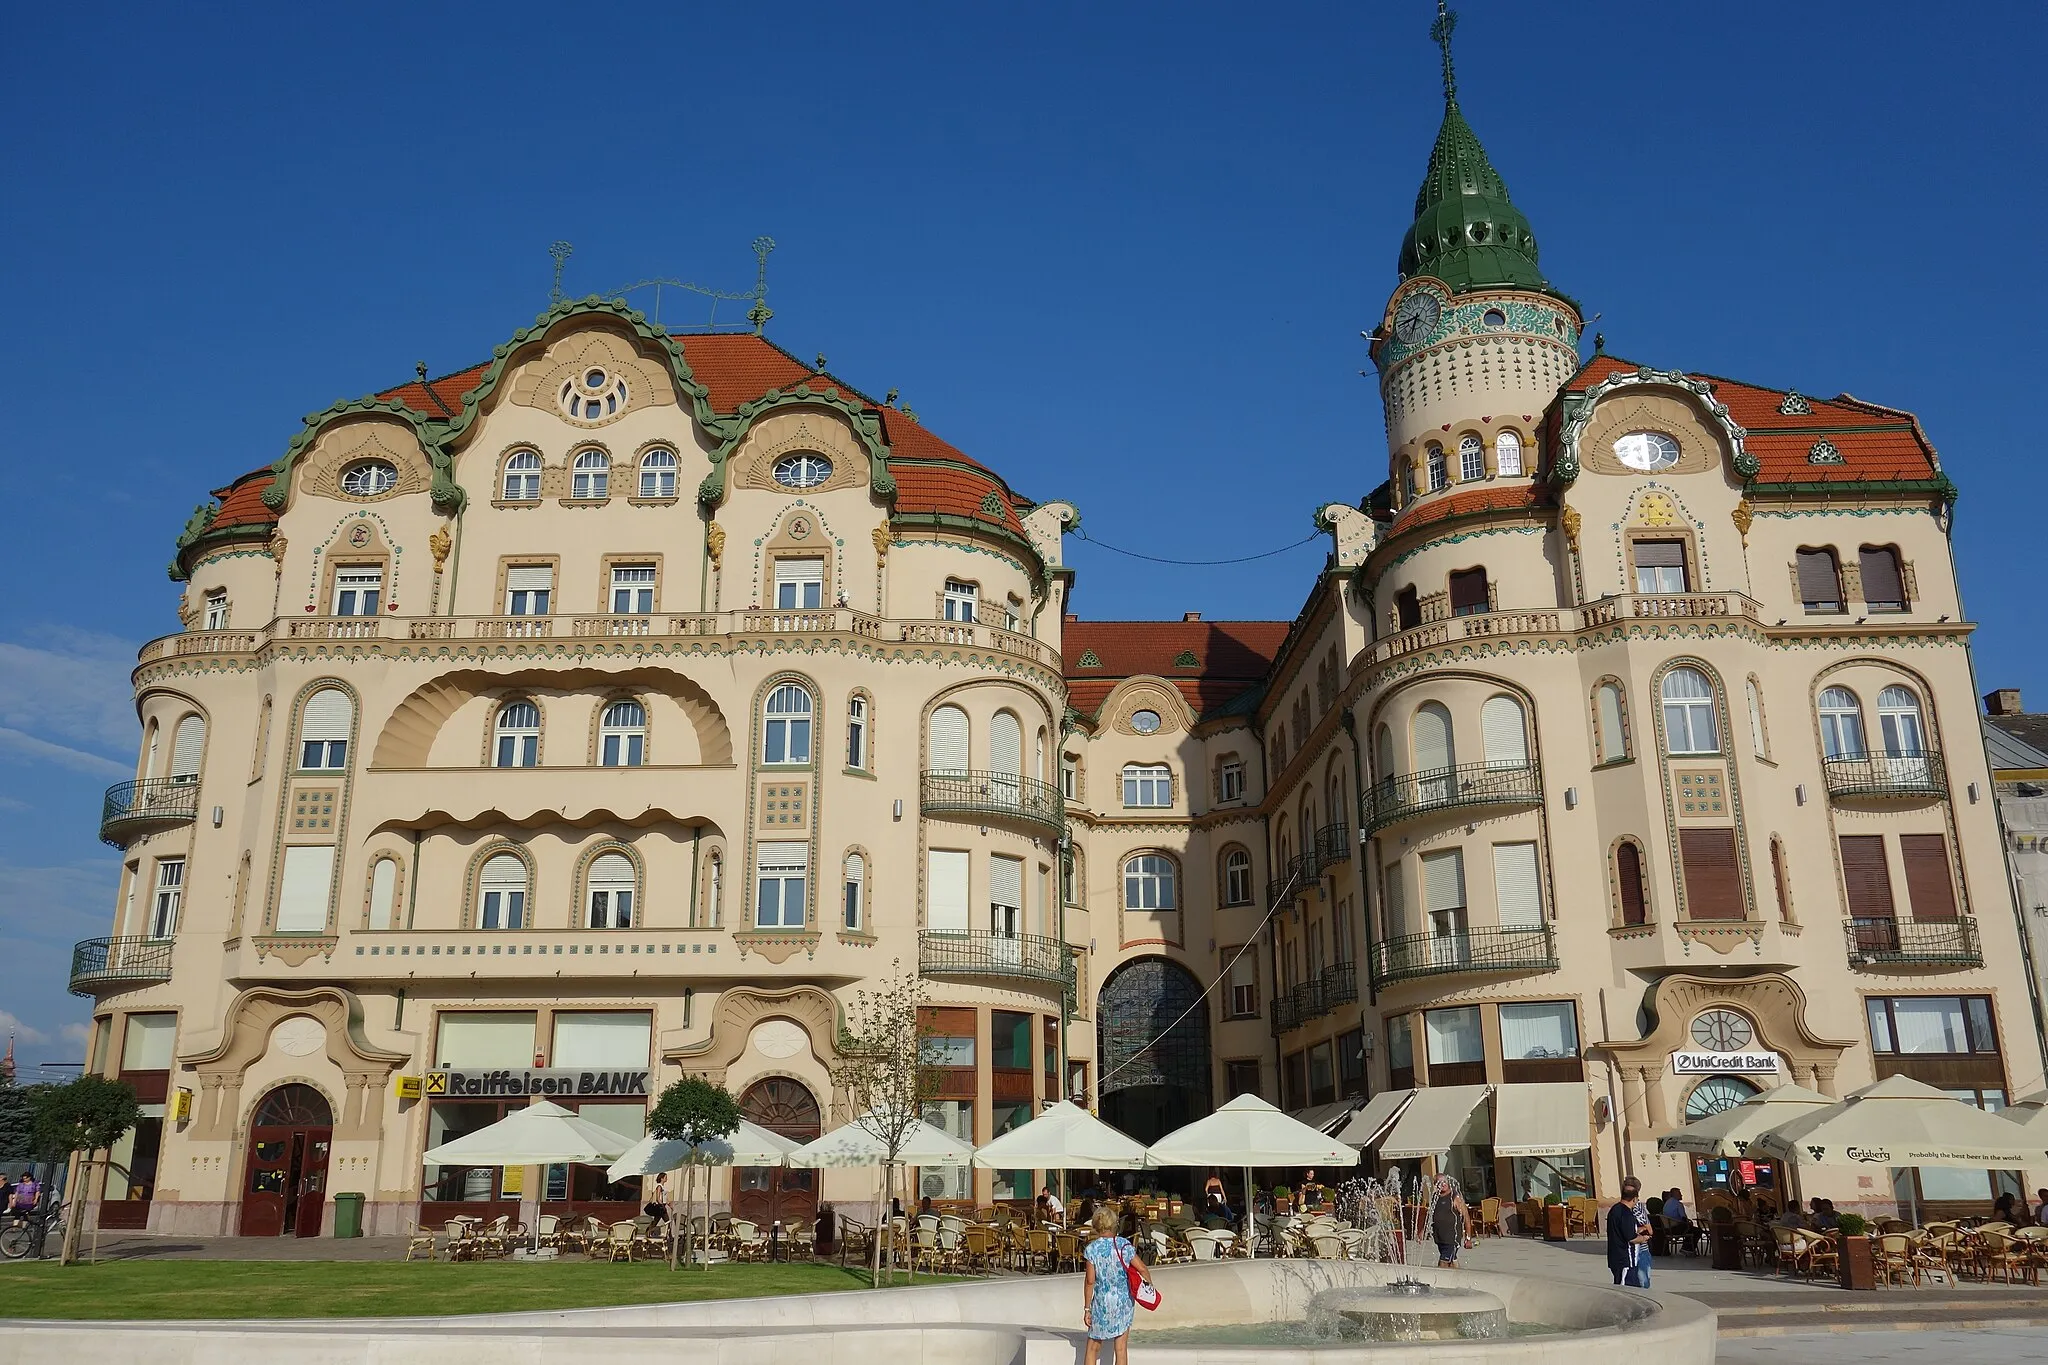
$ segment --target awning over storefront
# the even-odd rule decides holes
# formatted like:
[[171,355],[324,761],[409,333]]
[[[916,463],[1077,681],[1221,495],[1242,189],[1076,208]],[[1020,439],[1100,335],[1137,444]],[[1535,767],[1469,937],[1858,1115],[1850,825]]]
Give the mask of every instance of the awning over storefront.
[[1373,1096],[1364,1107],[1350,1116],[1348,1122],[1334,1133],[1339,1140],[1362,1150],[1381,1138],[1409,1105],[1416,1093],[1412,1088],[1385,1092]]
[[1327,1134],[1357,1106],[1357,1099],[1346,1099],[1287,1112],[1289,1117]]
[[1495,1157],[1539,1157],[1568,1155],[1589,1149],[1591,1141],[1587,1086],[1582,1082],[1503,1084],[1496,1091],[1494,1150]]
[[1381,1147],[1379,1155],[1382,1160],[1401,1160],[1440,1157],[1447,1154],[1474,1113],[1486,1100],[1491,1087],[1484,1084],[1458,1086],[1429,1087],[1416,1091],[1413,1100]]

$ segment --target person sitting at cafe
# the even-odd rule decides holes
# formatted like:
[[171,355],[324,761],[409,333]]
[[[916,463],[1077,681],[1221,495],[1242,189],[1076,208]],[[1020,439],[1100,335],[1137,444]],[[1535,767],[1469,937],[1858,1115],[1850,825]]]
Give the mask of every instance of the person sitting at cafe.
[[1814,1209],[1811,1221],[1814,1230],[1831,1231],[1838,1229],[1840,1220],[1831,1199],[1817,1198],[1813,1201]]
[[1047,1185],[1042,1190],[1038,1200],[1038,1211],[1041,1222],[1048,1225],[1062,1225],[1066,1219],[1066,1211],[1063,1203],[1058,1197],[1051,1186]]
[[1805,1212],[1797,1201],[1791,1201],[1787,1205],[1783,1213],[1771,1222],[1773,1226],[1797,1229],[1809,1229],[1811,1224]]

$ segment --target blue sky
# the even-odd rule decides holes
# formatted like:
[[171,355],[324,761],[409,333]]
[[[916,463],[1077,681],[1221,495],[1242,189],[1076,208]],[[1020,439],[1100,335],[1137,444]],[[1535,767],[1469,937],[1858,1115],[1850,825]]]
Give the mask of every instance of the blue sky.
[[[440,374],[475,362],[547,304],[552,240],[574,242],[565,283],[580,295],[663,274],[745,289],[755,235],[772,234],[770,337],[876,393],[895,387],[933,429],[1003,472],[1028,496],[1073,498],[1100,541],[1184,559],[1253,553],[1299,540],[1321,501],[1358,498],[1385,473],[1380,411],[1360,331],[1377,323],[1442,104],[1425,0],[1262,6],[1044,3],[548,7],[330,6],[38,6],[15,10],[0,57],[0,262],[9,319],[0,330],[0,446],[21,478],[6,505],[0,567],[15,585],[0,620],[0,1027],[20,1026],[24,1061],[76,1058],[86,1006],[63,993],[70,943],[108,931],[117,858],[95,841],[98,792],[130,772],[137,733],[125,682],[136,644],[175,627],[170,543],[206,490],[277,457],[307,411],[410,378],[416,360]],[[2009,570],[2039,528],[2044,478],[2025,411],[2043,376],[2043,126],[2032,101],[2048,17],[2041,5],[1860,3],[1464,2],[1457,46],[1462,105],[1539,234],[1545,269],[1629,358],[1915,409],[1963,490],[1955,541],[1985,685],[2019,684],[2048,706],[2034,584]],[[1075,544],[1082,614],[1292,617],[1322,552],[1314,545],[1241,568],[1159,570]]]

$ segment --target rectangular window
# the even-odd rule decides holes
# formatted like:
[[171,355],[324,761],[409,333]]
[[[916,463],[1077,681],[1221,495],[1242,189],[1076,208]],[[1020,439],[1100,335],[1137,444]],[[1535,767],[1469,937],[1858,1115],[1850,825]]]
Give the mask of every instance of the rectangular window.
[[1848,909],[1853,920],[1893,920],[1896,912],[1882,835],[1841,835],[1838,839]]
[[1253,1018],[1259,1014],[1258,955],[1256,944],[1240,947],[1225,948],[1220,955],[1227,968],[1226,1019]]
[[1252,903],[1253,895],[1251,862],[1248,855],[1240,851],[1234,851],[1226,857],[1224,871],[1224,905],[1247,905]]
[[175,934],[181,901],[183,876],[185,864],[183,859],[162,859],[157,864],[157,874],[149,927],[149,937],[156,939],[169,939]]
[[656,570],[654,565],[622,565],[613,565],[611,572],[611,613],[616,615],[651,614],[654,609]]
[[1449,594],[1453,615],[1463,615],[1485,613],[1491,609],[1490,587],[1486,571],[1482,568],[1456,571],[1449,574]]
[[1543,910],[1537,850],[1534,842],[1493,844],[1493,852],[1498,922],[1502,928],[1538,929],[1543,925]]
[[339,568],[335,576],[332,615],[339,617],[354,616],[374,616],[378,613],[382,582],[382,568],[373,566]]
[[1307,1073],[1305,1052],[1295,1052],[1284,1057],[1282,1067],[1282,1108],[1287,1109],[1299,1109],[1306,1105]]
[[760,929],[801,928],[806,922],[808,855],[808,845],[798,842],[761,844],[757,851],[755,927]]
[[859,854],[850,854],[846,860],[843,883],[843,927],[849,932],[859,932],[862,926],[865,876],[865,859]]
[[123,1037],[121,1068],[122,1072],[139,1071],[167,1071],[172,1069],[177,1018],[176,1013],[130,1014],[126,1019]]
[[1604,684],[1596,691],[1601,763],[1615,762],[1627,758],[1627,741],[1620,688],[1612,684]]
[[1238,801],[1245,796],[1245,767],[1241,760],[1226,760],[1221,766],[1219,772],[1219,799],[1224,802]]
[[551,601],[553,568],[547,565],[532,566],[523,565],[507,567],[507,597],[505,611],[509,616],[543,616],[549,614]]
[[1684,544],[1683,540],[1640,540],[1633,543],[1637,593],[1662,595],[1681,594],[1689,591]]
[[328,906],[335,855],[333,846],[291,846],[284,851],[275,926],[278,933],[325,933],[328,923]]
[[1466,445],[1461,443],[1460,454],[1460,482],[1473,482],[1483,480],[1485,476],[1485,468],[1483,448],[1476,444]]
[[629,886],[615,886],[594,886],[590,888],[586,924],[591,929],[632,928],[634,889]]
[[1732,828],[1680,829],[1680,847],[1687,898],[1688,917],[1695,920],[1712,919],[1740,920],[1746,918],[1737,853],[1736,833]]
[[824,562],[822,558],[779,558],[774,563],[775,587],[775,607],[780,610],[816,609],[822,606],[824,575]]
[[435,1065],[439,1069],[480,1069],[525,1068],[532,1064],[536,1051],[536,1016],[534,1012],[482,1012],[440,1013]]
[[1060,792],[1064,800],[1078,800],[1079,784],[1079,760],[1074,754],[1061,754],[1059,776]]
[[927,852],[926,903],[926,927],[929,932],[940,934],[967,935],[970,924],[969,901],[969,854],[964,851],[932,849]]
[[1579,1056],[1579,1049],[1574,1006],[1570,1001],[1518,1004],[1504,1004],[1499,1007],[1503,1059],[1508,1061],[1567,1058]]
[[1324,1104],[1332,1102],[1336,1099],[1334,1058],[1331,1045],[1326,1042],[1308,1049],[1309,1104]]
[[206,630],[218,630],[226,628],[228,616],[228,598],[224,589],[206,593],[202,628]]
[[[1414,1056],[1411,1015],[1402,1014],[1386,1018],[1385,1024],[1390,1072],[1395,1076],[1405,1073],[1413,1074]],[[1397,1080],[1396,1085],[1402,1084]]]
[[1394,599],[1396,626],[1397,631],[1404,631],[1417,627],[1421,624],[1421,612],[1417,590],[1412,587],[1405,587],[1396,592]]
[[1167,808],[1173,805],[1173,785],[1170,770],[1163,765],[1147,766],[1134,765],[1123,769],[1123,805],[1128,808]]
[[1033,1014],[999,1010],[991,1010],[991,1069],[1029,1072],[1033,1062]]
[[1453,849],[1422,855],[1421,862],[1425,907],[1430,917],[1432,932],[1439,936],[1463,933],[1466,898],[1461,849]]
[[553,1047],[548,1059],[553,1068],[643,1068],[649,1064],[651,1052],[651,1014],[643,1011],[578,1011],[555,1014],[553,1021]]
[[1958,916],[1947,843],[1945,834],[1901,834],[1900,844],[1911,915],[1917,921],[1955,921]]
[[1366,1094],[1364,1037],[1362,1028],[1354,1028],[1339,1035],[1335,1041],[1340,1096],[1347,1098],[1363,1098]]
[[1874,1051],[1883,1055],[1997,1055],[1999,1048],[1988,996],[1954,997],[1916,996],[1912,997],[1871,997],[1865,1000]]
[[978,585],[949,579],[945,581],[943,593],[943,619],[971,623],[977,620]]
[[1475,1006],[1431,1010],[1424,1013],[1428,1063],[1432,1065],[1484,1063],[1484,1049],[1479,1007]]
[[1240,1095],[1260,1095],[1261,1067],[1258,1060],[1227,1060],[1225,1075],[1227,1098],[1234,1098]]
[[1405,888],[1403,883],[1400,862],[1398,857],[1383,869],[1384,893],[1382,899],[1382,935],[1388,939],[1402,938],[1409,932],[1405,920]]
[[1014,938],[1019,934],[1022,917],[1023,895],[1023,863],[1020,859],[994,854],[989,863],[990,933],[998,937]]
[[1903,576],[1897,551],[1889,547],[1864,546],[1859,551],[1860,575],[1865,606],[1871,611],[1905,611],[1908,605]]
[[847,767],[859,771],[865,770],[867,766],[867,742],[868,701],[860,696],[849,700],[847,742]]
[[1796,552],[1796,574],[1804,609],[1811,613],[1841,613],[1844,607],[1839,571],[1834,553],[1827,549],[1801,549]]

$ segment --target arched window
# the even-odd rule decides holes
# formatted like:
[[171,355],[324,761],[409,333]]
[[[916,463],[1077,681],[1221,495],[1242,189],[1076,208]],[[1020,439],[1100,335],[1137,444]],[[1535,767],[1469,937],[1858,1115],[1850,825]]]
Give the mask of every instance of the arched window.
[[1483,480],[1485,476],[1485,467],[1483,443],[1479,435],[1468,433],[1460,437],[1458,442],[1459,462],[1459,478],[1461,482],[1474,482]]
[[1661,693],[1667,754],[1719,753],[1720,749],[1712,685],[1704,673],[1691,667],[1678,667],[1670,670],[1663,679]]
[[1417,494],[1416,473],[1414,462],[1405,458],[1400,460],[1398,465],[1403,507],[1413,501]]
[[608,496],[609,457],[603,451],[587,450],[576,455],[573,466],[571,493],[572,498],[580,500],[601,500]]
[[[1430,701],[1417,708],[1413,721],[1414,769],[1417,774],[1432,777],[1432,785],[1438,787],[1450,780],[1445,774],[1455,766],[1456,760],[1452,722],[1448,710],[1438,702]],[[1424,800],[1433,799],[1429,793],[1419,791],[1418,796]]]
[[373,930],[386,930],[396,927],[396,900],[399,876],[399,862],[392,857],[384,856],[376,859],[372,866],[368,912],[368,927]]
[[1684,1122],[1689,1123],[1703,1119],[1743,1103],[1760,1092],[1753,1082],[1734,1076],[1717,1075],[1705,1078],[1696,1086],[1687,1098],[1684,1109]]
[[526,926],[525,910],[528,892],[528,869],[522,858],[510,853],[502,853],[493,856],[484,863],[479,878],[479,910],[476,926],[483,929],[520,929]]
[[1446,455],[1442,447],[1434,442],[1427,447],[1426,461],[1428,488],[1431,492],[1439,491],[1448,485],[1448,467]]
[[1594,712],[1597,740],[1596,751],[1598,763],[1620,762],[1629,756],[1625,698],[1621,687],[1617,682],[1608,681],[1597,685],[1594,696]]
[[1886,754],[1891,757],[1919,758],[1926,755],[1925,737],[1920,704],[1915,694],[1903,686],[1894,685],[1883,688],[1878,701],[1879,724]]
[[1771,863],[1777,904],[1782,923],[1795,923],[1790,891],[1785,851],[1782,840],[1773,834],[1770,844]]
[[870,702],[864,695],[856,694],[849,699],[847,729],[847,766],[857,771],[865,771],[868,766],[868,735]]
[[542,463],[539,453],[528,450],[513,452],[506,460],[503,481],[503,500],[509,502],[526,502],[539,501]]
[[1483,741],[1486,765],[1490,769],[1516,769],[1529,767],[1529,753],[1523,708],[1517,700],[1505,695],[1497,695],[1485,701],[1481,713]]
[[844,864],[843,889],[843,926],[847,931],[860,932],[863,926],[865,887],[865,860],[859,852],[851,852],[846,857]]
[[1804,609],[1810,613],[1841,613],[1845,607],[1837,558],[1832,548],[1799,548],[1795,555],[1796,577]]
[[813,705],[810,693],[797,683],[784,683],[773,689],[765,704],[762,760],[764,764],[808,764],[811,759],[811,732]]
[[1223,904],[1231,906],[1246,905],[1252,903],[1252,863],[1247,850],[1235,848],[1225,854],[1223,866]]
[[639,497],[644,499],[671,498],[675,496],[678,464],[676,455],[667,449],[655,448],[643,453],[640,463]]
[[1522,464],[1523,452],[1521,437],[1515,432],[1503,430],[1497,435],[1495,444],[1496,472],[1502,476],[1519,476],[1524,472]]
[[1123,803],[1126,808],[1167,808],[1173,805],[1173,783],[1170,769],[1163,765],[1132,765],[1125,766],[1122,773]]
[[1165,856],[1147,854],[1133,857],[1126,862],[1124,873],[1124,903],[1127,910],[1172,912],[1178,909],[1175,867]]
[[519,700],[506,703],[499,710],[495,725],[495,742],[493,766],[501,768],[534,767],[537,763],[540,734],[540,716],[537,706],[529,701]]
[[1865,743],[1859,702],[1854,694],[1846,688],[1837,686],[1824,689],[1818,697],[1818,709],[1824,757],[1828,759],[1859,759],[1865,756]]
[[205,721],[199,715],[187,715],[180,720],[175,731],[170,776],[174,782],[194,783],[198,780],[205,741]]
[[1482,567],[1453,571],[1448,576],[1448,592],[1452,614],[1457,616],[1486,613],[1492,609],[1493,594],[1486,570]]
[[621,852],[605,852],[592,861],[587,876],[586,927],[596,929],[632,927],[636,885],[635,869],[630,859]]
[[306,702],[302,713],[300,766],[302,770],[338,771],[346,768],[348,743],[353,717],[353,705],[349,695],[337,688],[324,688],[312,695]]
[[934,774],[965,774],[970,768],[968,719],[964,711],[950,704],[937,707],[930,716],[928,739],[928,768]]
[[1375,742],[1375,775],[1378,781],[1385,782],[1395,776],[1396,772],[1393,738],[1390,728],[1383,723],[1377,727]]
[[1633,840],[1624,840],[1616,846],[1614,854],[1614,875],[1620,911],[1620,922],[1624,927],[1648,924],[1648,899],[1641,850]]
[[622,700],[610,704],[602,714],[600,728],[600,765],[608,767],[641,766],[645,760],[646,728],[645,708],[638,701]]
[[1019,800],[1020,784],[1018,780],[1022,774],[1022,730],[1018,717],[1010,711],[1000,711],[992,718],[990,733],[990,768],[996,779],[993,784],[998,801],[1013,805]]
[[1745,692],[1754,754],[1759,758],[1768,758],[1768,744],[1760,688],[1756,678],[1752,676],[1745,681]]
[[722,926],[723,861],[721,852],[715,850],[709,855],[706,877],[706,904],[702,924],[707,927],[716,928]]

